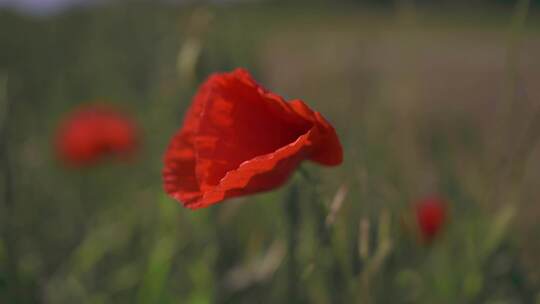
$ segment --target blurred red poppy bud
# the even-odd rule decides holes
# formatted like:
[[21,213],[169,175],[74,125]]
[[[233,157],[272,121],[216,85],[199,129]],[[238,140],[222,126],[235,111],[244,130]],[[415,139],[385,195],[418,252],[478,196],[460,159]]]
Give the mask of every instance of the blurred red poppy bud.
[[101,106],[89,106],[78,109],[69,114],[61,124],[56,135],[56,149],[58,157],[68,165],[76,167],[81,167],[95,164],[107,156],[114,156],[122,158],[127,158],[135,151],[138,139],[138,133],[135,123],[130,118],[119,112],[107,107]]
[[189,208],[195,209],[209,206],[230,198],[271,190],[282,185],[303,160],[310,160],[323,165],[332,166],[339,165],[342,161],[342,148],[334,129],[319,113],[312,110],[300,100],[286,101],[281,97],[266,90],[255,81],[248,72],[241,68],[229,73],[217,73],[210,76],[199,89],[185,117],[182,127],[173,138],[165,154],[163,175],[165,192]]
[[429,197],[418,202],[415,207],[417,224],[423,241],[430,244],[441,232],[446,222],[447,218],[446,203],[441,199],[437,197]]

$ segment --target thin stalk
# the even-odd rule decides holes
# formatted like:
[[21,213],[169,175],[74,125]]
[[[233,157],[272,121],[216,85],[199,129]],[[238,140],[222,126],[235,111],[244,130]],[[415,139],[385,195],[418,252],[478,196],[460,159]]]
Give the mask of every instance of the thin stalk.
[[299,283],[300,279],[299,266],[297,256],[297,247],[299,239],[300,217],[300,197],[298,181],[294,180],[290,188],[284,203],[284,209],[287,222],[287,253],[288,257],[287,272],[287,291],[289,303],[299,303],[300,299]]
[[523,32],[529,11],[530,4],[530,0],[521,0],[516,3],[512,20],[508,42],[508,48],[506,56],[507,72],[508,78],[507,82],[508,88],[507,97],[508,99],[507,106],[511,107],[514,102],[518,84],[518,70],[520,45],[519,45],[523,37]]
[[8,137],[8,122],[10,107],[7,91],[7,86],[8,80],[7,76],[0,74],[0,162],[2,170],[3,184],[3,193],[2,198],[3,206],[0,206],[2,216],[0,220],[2,236],[6,249],[7,270],[9,277],[10,292],[15,299],[19,298],[20,292],[18,270],[18,252],[16,244],[15,217],[13,199],[13,179],[10,160],[9,157],[7,137]]
[[380,272],[393,249],[393,241],[391,237],[391,220],[389,211],[385,209],[381,213],[379,217],[377,246],[371,257],[367,258],[367,263],[365,268],[359,277],[360,281],[361,299],[361,303],[373,303],[374,299],[372,293],[372,281],[375,277]]
[[521,0],[516,3],[513,14],[507,40],[507,48],[505,61],[506,69],[506,81],[504,90],[504,98],[500,104],[496,107],[496,121],[495,121],[498,131],[504,131],[506,126],[504,123],[506,118],[510,118],[515,109],[516,99],[518,88],[519,78],[518,69],[519,63],[520,43],[522,40],[523,33],[529,10],[530,0]]
[[[518,92],[519,76],[518,71],[520,47],[520,43],[523,37],[523,32],[529,11],[530,4],[530,0],[521,0],[516,3],[509,32],[507,53],[506,56],[506,68],[507,72],[506,89],[503,102],[496,109],[495,134],[498,134],[500,138],[507,140],[517,136],[511,134],[505,121],[514,116]],[[491,195],[487,200],[497,203],[505,197],[500,194],[501,188],[501,184],[511,181],[514,186],[511,185],[510,196],[514,193],[519,182],[512,181],[519,181],[522,177],[517,173],[522,173],[521,165],[515,163],[519,160],[524,165],[528,158],[528,151],[532,149],[533,142],[528,142],[522,141],[517,143],[515,147],[505,151],[503,157],[496,160],[493,188]],[[538,115],[535,116],[525,131],[526,134],[521,138],[517,137],[522,140],[537,140],[537,136],[530,136],[530,129],[537,126]],[[498,147],[504,151],[502,142],[498,142]]]

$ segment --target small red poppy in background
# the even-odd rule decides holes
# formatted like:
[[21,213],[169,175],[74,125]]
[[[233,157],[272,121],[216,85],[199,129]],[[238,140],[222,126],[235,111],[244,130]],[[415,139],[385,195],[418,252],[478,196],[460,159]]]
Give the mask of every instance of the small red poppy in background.
[[56,150],[59,158],[67,164],[76,167],[92,165],[107,156],[115,156],[123,158],[128,157],[135,151],[138,139],[138,133],[135,123],[130,118],[119,112],[107,107],[94,105],[80,108],[69,114],[59,127],[56,137]]
[[415,207],[417,224],[423,241],[427,243],[431,243],[442,231],[447,220],[446,203],[441,199],[437,197],[429,197],[418,202]]
[[200,87],[186,116],[182,127],[173,138],[165,154],[165,166],[163,172],[165,192],[189,208],[194,209],[210,206],[229,198],[270,190],[282,185],[303,160],[310,160],[323,165],[332,166],[339,165],[342,161],[342,148],[334,129],[318,112],[314,112],[300,100],[286,101],[281,97],[266,90],[256,82],[246,70],[238,69],[229,73],[217,73],[210,76]]

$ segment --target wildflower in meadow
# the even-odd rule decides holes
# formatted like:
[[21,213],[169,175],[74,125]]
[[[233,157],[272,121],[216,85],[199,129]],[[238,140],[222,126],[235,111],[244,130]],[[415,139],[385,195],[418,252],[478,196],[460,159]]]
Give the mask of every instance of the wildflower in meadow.
[[246,70],[238,69],[228,73],[216,73],[210,76],[198,90],[184,120],[183,125],[173,138],[165,154],[163,174],[165,192],[189,208],[194,209],[210,206],[229,198],[271,190],[283,184],[303,160],[310,160],[322,165],[331,166],[339,165],[342,161],[342,148],[334,129],[319,113],[312,110],[300,100],[285,101],[282,97],[266,90],[254,80]]
[[110,108],[102,106],[87,106],[76,110],[68,115],[61,124],[57,132],[55,144],[58,157],[65,163],[74,167],[80,167],[92,165],[98,162],[107,156],[114,156],[122,158],[127,158],[134,152],[137,146],[138,138],[138,134],[135,122],[123,114]]
[[443,229],[447,219],[446,203],[441,199],[437,197],[429,197],[418,202],[415,207],[416,215],[416,219],[422,241],[430,244],[435,238],[439,236]]

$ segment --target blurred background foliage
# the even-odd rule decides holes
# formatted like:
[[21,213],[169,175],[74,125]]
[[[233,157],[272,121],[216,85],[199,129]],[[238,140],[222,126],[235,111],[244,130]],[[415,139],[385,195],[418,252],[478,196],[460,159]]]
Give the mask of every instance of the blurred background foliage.
[[[0,303],[529,303],[540,303],[540,242],[538,238],[540,154],[536,143],[539,132],[540,20],[536,1],[278,1],[161,3],[150,1],[116,1],[43,13],[22,9],[0,9],[0,237]],[[214,71],[230,70],[238,66],[247,67],[265,86],[290,98],[301,98],[335,124],[345,149],[345,164],[331,169],[304,164],[310,178],[294,177],[297,182],[273,192],[237,199],[193,213],[163,194],[160,174],[163,153],[199,83]],[[68,170],[56,158],[50,142],[63,115],[74,107],[96,101],[121,107],[141,124],[142,144],[136,159],[127,163],[108,163],[84,170]],[[447,200],[450,214],[444,233],[430,246],[419,242],[413,216],[413,202],[432,193]],[[298,216],[293,218],[283,202],[296,201]]]

